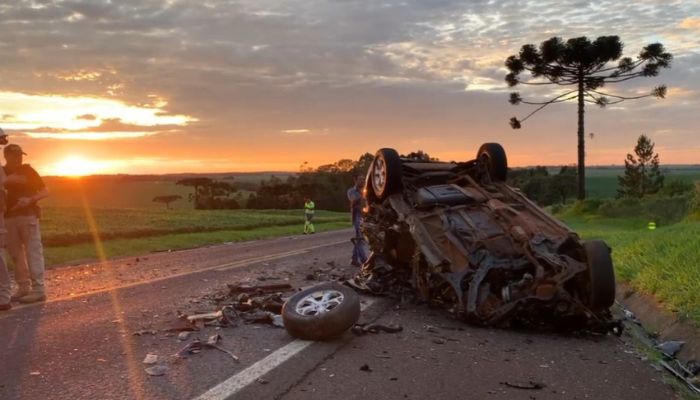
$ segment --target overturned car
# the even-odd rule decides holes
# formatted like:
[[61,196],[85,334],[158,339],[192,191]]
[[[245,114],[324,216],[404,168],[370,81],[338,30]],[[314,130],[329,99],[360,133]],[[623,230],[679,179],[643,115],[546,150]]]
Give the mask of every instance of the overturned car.
[[356,276],[349,283],[359,289],[378,294],[412,295],[432,304],[443,305],[468,322],[485,325],[547,327],[620,333],[621,325],[612,320],[609,309],[615,299],[615,282],[610,248],[602,241],[582,241],[577,234],[542,210],[517,190],[506,185],[507,161],[504,149],[498,143],[485,143],[478,151],[475,159],[464,162],[442,162],[401,157],[394,149],[385,148],[378,151],[368,172],[364,193],[367,203],[362,229],[373,253]]

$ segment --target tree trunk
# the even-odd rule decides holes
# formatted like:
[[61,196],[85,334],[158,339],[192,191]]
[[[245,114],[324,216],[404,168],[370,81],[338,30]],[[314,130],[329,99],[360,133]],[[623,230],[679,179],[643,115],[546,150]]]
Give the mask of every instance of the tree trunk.
[[584,200],[586,196],[585,181],[585,145],[584,141],[585,137],[584,128],[584,88],[583,73],[580,69],[578,79],[578,148],[578,193],[577,198],[580,200]]

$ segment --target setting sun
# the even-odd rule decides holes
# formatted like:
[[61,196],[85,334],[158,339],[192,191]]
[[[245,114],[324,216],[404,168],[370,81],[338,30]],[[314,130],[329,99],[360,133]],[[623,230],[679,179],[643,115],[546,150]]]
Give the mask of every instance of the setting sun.
[[48,169],[48,174],[51,175],[62,176],[77,177],[95,174],[105,172],[105,166],[98,162],[86,159],[80,156],[71,156],[51,165]]

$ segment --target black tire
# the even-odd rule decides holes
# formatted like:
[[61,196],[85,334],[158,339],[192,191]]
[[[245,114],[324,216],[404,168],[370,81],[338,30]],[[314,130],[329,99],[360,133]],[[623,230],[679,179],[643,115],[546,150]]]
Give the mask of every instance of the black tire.
[[[285,328],[290,335],[298,339],[319,341],[329,339],[341,334],[353,326],[360,317],[360,303],[359,296],[351,288],[335,283],[324,283],[299,292],[286,301],[282,309],[282,316]],[[325,311],[319,313],[310,300],[321,300],[326,293],[332,294],[326,304],[330,303],[330,306],[321,306]],[[302,311],[307,303],[306,312]]]
[[589,292],[588,306],[594,311],[600,311],[608,309],[613,305],[615,298],[615,277],[610,248],[603,241],[597,240],[588,241],[583,244],[587,259],[590,294]]
[[479,149],[477,153],[477,160],[485,163],[487,170],[492,181],[497,182],[503,182],[506,180],[508,167],[507,163],[507,159],[505,151],[501,145],[497,143],[484,143]]
[[378,200],[382,200],[391,195],[403,191],[402,176],[402,163],[399,155],[394,149],[388,148],[382,148],[376,153],[368,174],[368,179],[367,186],[372,189],[371,194]]

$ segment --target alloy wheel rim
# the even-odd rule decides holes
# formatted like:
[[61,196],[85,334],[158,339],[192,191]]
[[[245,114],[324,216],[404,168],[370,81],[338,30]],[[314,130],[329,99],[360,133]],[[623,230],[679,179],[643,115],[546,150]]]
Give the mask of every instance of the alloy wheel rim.
[[380,194],[383,192],[386,184],[386,165],[384,160],[380,156],[374,162],[372,178],[372,183],[375,193]]
[[320,290],[309,294],[301,299],[296,305],[295,310],[298,314],[306,316],[312,316],[326,313],[332,310],[341,304],[344,299],[344,295],[340,291],[334,290]]

